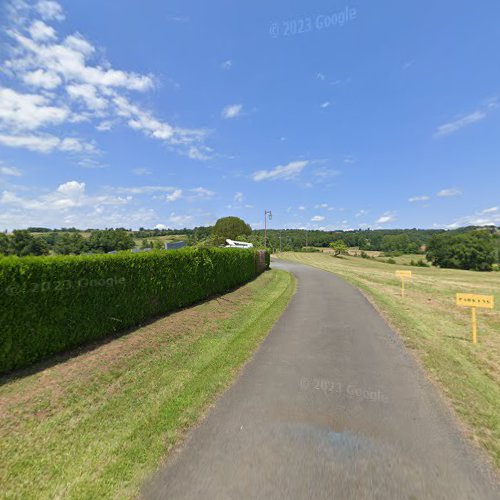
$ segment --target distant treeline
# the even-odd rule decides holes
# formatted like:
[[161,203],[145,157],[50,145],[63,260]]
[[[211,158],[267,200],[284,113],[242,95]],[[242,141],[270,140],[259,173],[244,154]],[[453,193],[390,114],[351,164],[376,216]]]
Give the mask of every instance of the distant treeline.
[[[349,247],[357,247],[361,250],[372,250],[388,252],[413,253],[425,253],[425,249],[433,236],[444,233],[451,234],[465,233],[477,230],[482,230],[492,234],[498,234],[499,229],[494,227],[482,227],[471,226],[453,230],[413,229],[394,229],[339,231],[298,230],[294,229],[274,230],[267,230],[268,245],[279,250],[281,238],[281,250],[286,251],[296,251],[306,246],[311,247],[328,247],[331,242],[342,240]],[[254,230],[251,237],[264,243],[264,230]]]
[[[52,229],[40,227],[31,227],[26,230],[18,230],[8,235],[0,232],[0,254],[25,256],[30,255],[98,253],[129,249],[135,246],[134,239],[142,239],[142,247],[163,247],[163,242],[147,239],[165,236],[180,236],[190,246],[216,246],[221,243],[214,243],[212,226],[187,229],[152,229],[140,228],[137,232],[122,228],[99,230],[93,229],[79,230],[75,228]],[[411,253],[425,253],[432,238],[440,234],[455,235],[464,234],[479,230],[485,233],[495,235],[495,261],[498,262],[498,247],[500,243],[500,229],[492,226],[484,227],[470,226],[447,231],[440,229],[389,229],[341,231],[328,231],[293,229],[268,229],[267,234],[267,247],[273,250],[292,251],[300,251],[305,247],[328,247],[330,243],[342,240],[349,247],[356,247],[363,251],[371,250],[404,254]],[[265,244],[264,237],[264,230],[260,229],[235,238],[253,243],[256,248],[263,248]],[[87,233],[86,238],[80,233]],[[42,233],[34,236],[33,233]]]

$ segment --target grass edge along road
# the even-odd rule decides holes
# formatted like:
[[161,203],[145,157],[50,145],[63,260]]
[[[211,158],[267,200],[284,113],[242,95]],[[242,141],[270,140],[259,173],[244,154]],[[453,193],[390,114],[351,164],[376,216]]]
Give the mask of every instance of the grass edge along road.
[[159,319],[137,330],[75,357],[30,375],[1,379],[0,394],[0,467],[1,498],[131,498],[136,496],[142,484],[209,406],[232,382],[244,363],[248,360],[287,306],[295,290],[295,279],[290,273],[271,269],[249,283],[229,293]]
[[[426,371],[445,393],[465,427],[466,434],[475,442],[485,449],[498,469],[500,465],[500,315],[497,308],[500,303],[500,272],[485,273],[435,268],[403,267],[355,257],[336,258],[323,253],[277,253],[279,258],[308,265],[334,273],[361,289],[388,322],[401,336],[406,346],[414,352]],[[477,345],[471,343],[470,309],[455,306],[455,292],[495,295],[496,310],[478,309],[479,332]],[[397,269],[413,270],[413,278],[407,281],[405,299],[400,297],[400,280],[394,275]]]

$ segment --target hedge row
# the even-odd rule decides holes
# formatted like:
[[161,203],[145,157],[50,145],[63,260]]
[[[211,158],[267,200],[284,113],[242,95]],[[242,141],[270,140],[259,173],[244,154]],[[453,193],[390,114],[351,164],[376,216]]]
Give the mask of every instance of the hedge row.
[[213,248],[215,249],[185,249],[171,252],[161,251],[137,254],[123,253],[108,255],[8,258],[0,259],[0,373],[27,366],[40,359],[141,323],[149,318],[175,310],[240,285],[252,279],[269,264],[269,254],[264,257],[255,250]]

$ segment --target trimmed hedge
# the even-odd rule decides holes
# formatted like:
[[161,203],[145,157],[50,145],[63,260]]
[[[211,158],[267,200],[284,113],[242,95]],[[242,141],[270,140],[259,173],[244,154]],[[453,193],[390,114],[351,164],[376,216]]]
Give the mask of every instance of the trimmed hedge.
[[[27,366],[46,357],[138,324],[155,316],[167,313],[225,291],[252,280],[263,268],[262,259],[256,250],[211,248],[199,249],[189,248],[170,252],[160,251],[136,254],[124,253],[107,255],[7,258],[0,259],[0,373]],[[264,260],[268,268],[269,254]]]

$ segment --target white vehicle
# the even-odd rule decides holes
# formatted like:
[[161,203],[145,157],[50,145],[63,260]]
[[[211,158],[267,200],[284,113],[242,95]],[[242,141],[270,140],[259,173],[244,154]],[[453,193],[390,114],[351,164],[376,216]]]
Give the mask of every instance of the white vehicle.
[[230,239],[226,239],[226,243],[225,248],[244,248],[248,249],[249,248],[253,248],[253,244],[251,243],[239,241],[232,240]]

